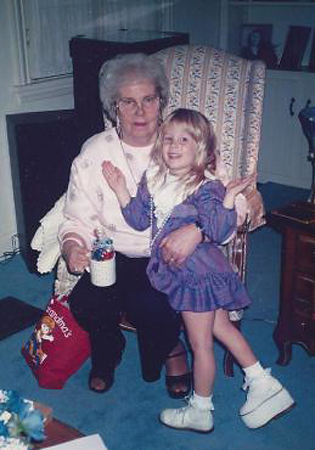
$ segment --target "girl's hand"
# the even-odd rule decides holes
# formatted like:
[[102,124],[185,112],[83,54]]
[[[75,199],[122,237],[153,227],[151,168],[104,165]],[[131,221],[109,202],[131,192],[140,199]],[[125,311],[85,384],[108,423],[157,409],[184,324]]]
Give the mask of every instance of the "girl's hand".
[[104,161],[102,164],[102,172],[107,182],[110,187],[115,193],[120,205],[123,209],[130,201],[130,194],[126,184],[126,180],[124,175],[119,168],[115,166],[109,161]]
[[115,166],[109,161],[104,161],[102,164],[102,172],[108,184],[114,192],[121,188],[126,188],[126,183],[125,178],[123,174],[119,168]]
[[90,262],[89,257],[89,252],[86,246],[80,246],[76,241],[67,240],[62,248],[62,253],[67,265],[69,272],[76,274],[83,273],[86,267],[88,267]]
[[235,205],[235,200],[236,196],[242,192],[250,185],[255,182],[257,174],[256,172],[255,172],[245,178],[233,180],[228,183],[226,187],[226,191],[223,203],[224,206],[229,209],[233,209]]

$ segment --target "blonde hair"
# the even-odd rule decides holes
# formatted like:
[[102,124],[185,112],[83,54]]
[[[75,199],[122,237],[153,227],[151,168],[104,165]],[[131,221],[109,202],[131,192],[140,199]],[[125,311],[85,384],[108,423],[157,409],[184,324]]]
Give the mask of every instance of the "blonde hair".
[[174,124],[184,125],[187,133],[193,138],[197,145],[195,161],[189,173],[181,177],[182,185],[186,185],[186,190],[187,196],[193,193],[202,182],[210,178],[215,178],[216,160],[215,154],[216,150],[216,138],[213,127],[206,117],[198,111],[184,108],[180,108],[170,113],[160,126],[156,143],[152,150],[151,155],[152,164],[157,168],[152,180],[147,180],[153,191],[155,186],[162,185],[168,170],[162,156],[163,140],[169,125]]

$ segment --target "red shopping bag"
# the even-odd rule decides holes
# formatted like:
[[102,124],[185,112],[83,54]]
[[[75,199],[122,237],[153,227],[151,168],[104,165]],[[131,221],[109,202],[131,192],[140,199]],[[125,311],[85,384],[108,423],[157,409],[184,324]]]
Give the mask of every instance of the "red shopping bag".
[[66,296],[59,298],[55,296],[49,302],[41,318],[38,322],[30,338],[22,347],[21,352],[41,387],[51,389],[61,389],[64,385],[68,378],[78,370],[90,355],[90,347],[88,333],[83,330],[75,320],[69,308]]

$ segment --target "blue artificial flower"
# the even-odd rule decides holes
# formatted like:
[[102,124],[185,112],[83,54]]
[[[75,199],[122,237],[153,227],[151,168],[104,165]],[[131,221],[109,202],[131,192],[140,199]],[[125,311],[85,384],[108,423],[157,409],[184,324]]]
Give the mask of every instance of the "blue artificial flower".
[[20,415],[21,428],[22,427],[24,433],[32,439],[39,441],[45,439],[44,426],[44,422],[42,414],[37,410],[35,409],[26,413],[24,416]]
[[26,401],[27,400],[22,400],[19,406],[19,407],[18,411],[14,411],[19,415],[20,419],[21,417],[25,417],[34,409],[33,406],[32,402]]
[[19,413],[21,407],[22,401],[19,395],[16,391],[12,390],[1,390],[0,393],[0,411],[6,411]]
[[0,390],[0,414],[4,411],[8,410],[7,409],[7,403],[9,399],[9,395],[7,390]]
[[0,418],[0,436],[7,438],[11,437],[16,438],[21,437],[22,442],[26,436],[27,441],[33,439],[39,442],[45,438],[44,429],[44,418],[40,411],[33,408],[33,403],[21,398],[17,392],[12,390],[0,390]]
[[22,409],[24,409],[24,401],[16,391],[10,391],[10,395],[8,404],[7,405],[7,410],[18,415],[19,415]]
[[10,433],[9,435],[9,430],[7,426],[4,422],[5,421],[0,420],[0,436],[7,437],[9,437]]

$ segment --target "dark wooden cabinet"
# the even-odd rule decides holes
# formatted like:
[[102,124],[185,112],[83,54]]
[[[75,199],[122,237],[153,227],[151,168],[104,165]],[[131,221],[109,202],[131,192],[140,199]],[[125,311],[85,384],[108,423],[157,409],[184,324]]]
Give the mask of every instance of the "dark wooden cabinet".
[[282,252],[281,275],[280,304],[278,321],[274,333],[274,339],[279,350],[280,354],[277,362],[281,365],[286,365],[290,362],[292,354],[292,343],[301,344],[311,356],[315,356],[315,204],[303,202],[298,202],[273,211],[267,215],[267,223],[282,233]]

